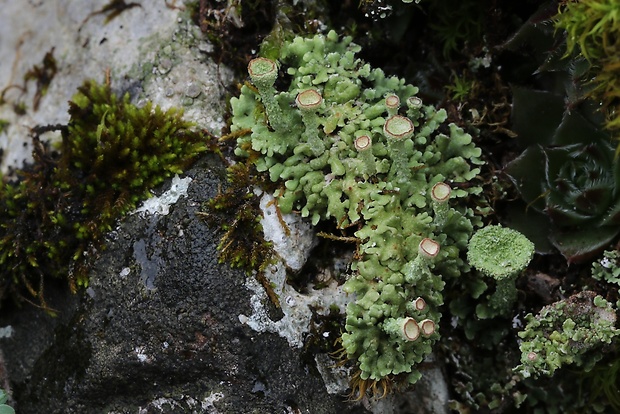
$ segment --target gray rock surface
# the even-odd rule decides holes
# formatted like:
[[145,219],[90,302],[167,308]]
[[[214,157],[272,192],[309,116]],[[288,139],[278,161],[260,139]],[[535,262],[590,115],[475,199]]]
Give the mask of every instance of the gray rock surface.
[[216,158],[208,157],[186,174],[193,179],[186,197],[181,197],[167,215],[131,215],[110,235],[93,268],[89,288],[75,295],[69,294],[64,286],[49,287],[50,305],[58,308],[60,317],[53,319],[31,306],[3,312],[0,326],[12,325],[13,335],[0,341],[20,413],[317,413],[361,413],[364,409],[346,402],[345,395],[329,395],[312,357],[304,355],[303,349],[291,348],[285,339],[273,333],[257,333],[239,322],[238,315],[251,313],[244,274],[218,263],[215,248],[218,236],[195,214],[201,203],[215,195],[223,173]]

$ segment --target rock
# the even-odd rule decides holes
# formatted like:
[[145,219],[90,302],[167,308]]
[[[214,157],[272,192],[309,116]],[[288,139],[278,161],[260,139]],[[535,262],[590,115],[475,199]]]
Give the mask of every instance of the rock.
[[250,314],[250,292],[245,286],[246,275],[218,262],[215,247],[219,237],[196,214],[200,204],[216,194],[223,172],[216,158],[209,157],[186,174],[192,178],[187,197],[181,197],[167,215],[136,214],[128,216],[110,236],[93,267],[89,287],[73,296],[61,286],[49,287],[50,304],[59,311],[59,318],[53,318],[30,306],[3,312],[0,326],[12,326],[12,336],[0,339],[19,413],[236,413],[360,413],[361,407],[346,403],[345,395],[329,395],[312,357],[305,356],[303,349],[291,348],[287,341],[276,334],[256,332],[239,322],[239,314]]

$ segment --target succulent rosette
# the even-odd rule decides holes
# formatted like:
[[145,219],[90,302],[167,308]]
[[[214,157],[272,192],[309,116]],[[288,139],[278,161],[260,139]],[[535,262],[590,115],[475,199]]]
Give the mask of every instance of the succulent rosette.
[[[524,89],[515,89],[514,125],[520,136],[525,136],[531,143],[521,155],[508,165],[505,171],[514,182],[527,205],[527,214],[531,217],[537,213],[545,216],[526,221],[539,232],[547,230],[549,241],[571,262],[578,262],[587,259],[605,247],[620,234],[620,164],[616,158],[609,134],[601,129],[593,111],[583,108],[563,111],[564,105],[562,97],[551,93]],[[546,116],[546,134],[529,135]],[[558,104],[562,109],[556,111]],[[528,108],[522,108],[527,102]]]

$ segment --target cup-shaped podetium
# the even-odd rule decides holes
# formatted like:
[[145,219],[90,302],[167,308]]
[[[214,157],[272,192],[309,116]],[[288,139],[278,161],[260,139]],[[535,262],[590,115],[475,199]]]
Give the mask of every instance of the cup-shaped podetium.
[[372,152],[372,140],[370,136],[365,134],[357,137],[354,141],[354,146],[358,153],[358,157],[362,160],[363,169],[358,172],[367,177],[376,174],[376,169],[375,158]]
[[406,99],[407,110],[406,112],[408,117],[412,119],[416,120],[420,117],[422,106],[423,108],[423,103],[422,99],[416,96],[412,96]]
[[259,92],[260,98],[265,108],[269,123],[274,130],[282,133],[286,131],[286,123],[283,117],[282,111],[276,98],[277,92],[273,85],[277,79],[278,69],[276,62],[265,58],[259,57],[250,61],[248,65],[248,72],[251,79]]
[[527,267],[534,254],[534,244],[518,231],[498,225],[489,225],[477,231],[472,237],[469,242],[467,255],[468,263],[486,275],[498,280],[508,279],[515,276]]
[[434,259],[439,253],[441,248],[439,243],[429,238],[425,238],[418,244],[418,255],[411,261],[403,266],[403,273],[407,282],[407,283],[414,284],[425,276],[430,275],[430,265]]
[[267,58],[259,57],[250,61],[248,65],[248,72],[251,79],[254,84],[259,90],[259,91],[267,89],[273,86],[277,78],[278,70],[276,62]]
[[383,129],[384,135],[388,138],[388,142],[401,142],[407,139],[412,137],[414,132],[414,125],[412,121],[408,118],[404,116],[398,115],[393,115],[388,118],[385,123]]
[[385,98],[385,104],[389,117],[393,116],[397,114],[400,107],[400,99],[397,95],[393,94],[388,94]]
[[534,254],[534,244],[518,231],[498,225],[489,225],[477,231],[469,241],[467,256],[468,263],[487,276],[495,280],[495,291],[489,295],[487,305],[479,304],[477,310],[478,316],[482,318],[495,315],[507,315],[510,311],[517,298],[517,291],[515,285],[516,279],[520,272],[526,268]]
[[423,103],[422,99],[416,96],[412,96],[408,98],[406,102],[409,109],[412,110],[418,110],[422,108],[423,104]]
[[416,320],[410,317],[404,318],[390,318],[385,320],[383,324],[383,330],[391,336],[406,341],[414,341],[419,338],[421,331],[420,327],[416,321]]
[[412,305],[415,310],[420,312],[425,310],[427,306],[426,301],[421,297],[417,297],[413,302],[412,300]]
[[436,329],[436,325],[434,321],[430,319],[425,319],[421,321],[420,320],[419,325],[422,335],[426,336],[430,336],[434,333]]
[[308,89],[298,93],[295,101],[299,109],[305,112],[312,112],[319,108],[323,102],[323,98],[320,93],[320,92],[315,89]]
[[437,256],[440,250],[440,244],[437,242],[429,238],[425,238],[419,243],[418,250],[419,256],[427,260],[431,260]]
[[443,182],[438,182],[432,187],[431,192],[431,197],[434,202],[440,203],[444,203],[448,201],[450,197],[451,193],[451,187],[447,184]]
[[432,188],[430,193],[432,201],[432,206],[434,213],[434,223],[439,227],[443,227],[448,218],[449,208],[448,200],[449,201],[451,194],[451,187],[447,184],[443,182],[440,182],[435,184]]
[[405,141],[413,136],[414,130],[414,124],[409,118],[399,115],[392,115],[385,122],[383,130],[384,135],[387,139],[390,158],[392,159],[392,166],[390,170],[390,175],[395,176],[398,181],[409,181],[411,172],[408,166],[409,161],[405,147]]
[[323,102],[323,98],[319,91],[315,89],[308,89],[298,93],[295,101],[297,106],[302,114],[302,118],[305,128],[303,135],[304,140],[308,146],[312,155],[317,156],[321,155],[325,150],[325,145],[319,134],[319,126],[320,122],[318,113],[317,113]]

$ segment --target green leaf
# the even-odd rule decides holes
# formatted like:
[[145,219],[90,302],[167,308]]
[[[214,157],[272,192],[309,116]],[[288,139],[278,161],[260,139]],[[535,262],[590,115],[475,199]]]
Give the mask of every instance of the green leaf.
[[551,144],[557,127],[562,121],[564,113],[564,96],[545,91],[539,91],[530,89],[515,87],[513,90],[513,129],[518,135],[520,145],[527,146],[537,144],[542,145]]
[[507,165],[504,171],[513,182],[524,200],[528,204],[528,208],[532,207],[540,211],[545,207],[544,198],[546,190],[543,177],[545,166],[545,156],[541,146],[531,146],[524,151],[521,155]]
[[0,407],[0,414],[15,414],[15,410],[11,407],[7,405],[3,404],[1,404]]
[[620,232],[620,227],[615,226],[601,227],[590,226],[585,228],[571,230],[562,232],[558,231],[551,233],[550,239],[554,246],[559,250],[569,263],[578,263],[590,259],[610,244],[613,240]]

